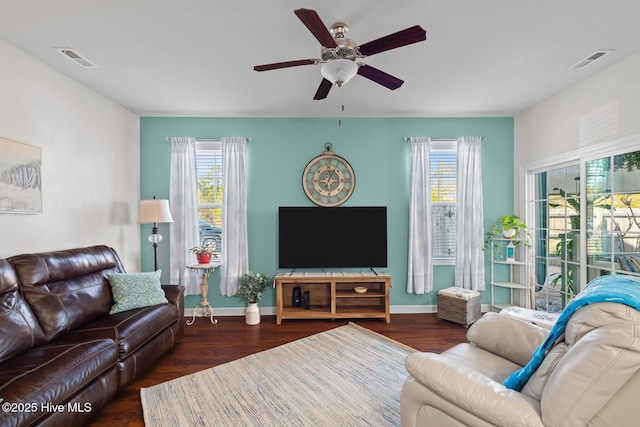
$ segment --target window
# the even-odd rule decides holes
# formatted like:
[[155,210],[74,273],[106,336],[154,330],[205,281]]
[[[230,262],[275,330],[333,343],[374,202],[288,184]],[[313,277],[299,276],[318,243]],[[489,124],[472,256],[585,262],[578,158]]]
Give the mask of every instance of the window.
[[199,232],[201,243],[212,241],[217,249],[221,252],[222,222],[222,208],[223,186],[222,159],[222,149],[220,141],[210,140],[198,140],[196,146],[197,179],[198,187],[198,204]]
[[444,141],[432,141],[430,152],[430,184],[432,211],[432,246],[434,260],[447,264],[455,262],[456,250],[456,220],[457,172],[457,144],[455,140],[448,140]]

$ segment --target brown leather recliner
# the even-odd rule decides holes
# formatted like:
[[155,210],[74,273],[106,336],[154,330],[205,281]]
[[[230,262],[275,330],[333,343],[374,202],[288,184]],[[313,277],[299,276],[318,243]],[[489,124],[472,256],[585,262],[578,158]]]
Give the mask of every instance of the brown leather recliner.
[[128,384],[171,348],[184,334],[183,286],[163,285],[168,303],[108,315],[114,302],[106,274],[125,271],[115,251],[105,245],[61,251],[20,255],[0,261],[0,396],[4,404],[0,413],[0,426],[45,425],[82,425],[114,396],[118,389]]

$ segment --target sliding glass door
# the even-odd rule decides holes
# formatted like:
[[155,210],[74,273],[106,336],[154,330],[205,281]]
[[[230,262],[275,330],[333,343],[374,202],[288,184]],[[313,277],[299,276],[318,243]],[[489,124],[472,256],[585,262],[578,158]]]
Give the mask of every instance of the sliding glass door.
[[599,276],[609,274],[624,274],[640,276],[640,151],[629,152],[567,162],[559,167],[549,167],[531,174],[532,184],[528,198],[530,203],[529,210],[534,252],[535,305],[537,309],[552,312],[559,312],[591,280]]

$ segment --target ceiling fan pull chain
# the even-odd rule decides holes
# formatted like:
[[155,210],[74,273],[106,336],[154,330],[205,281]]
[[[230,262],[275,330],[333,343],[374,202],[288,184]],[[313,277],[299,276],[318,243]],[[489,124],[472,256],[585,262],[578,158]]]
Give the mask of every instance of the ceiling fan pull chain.
[[[344,90],[342,86],[339,86],[340,93],[341,99],[341,107],[342,115],[344,115],[345,108],[344,103]],[[343,125],[342,124],[342,118],[340,118],[339,121],[339,126]]]

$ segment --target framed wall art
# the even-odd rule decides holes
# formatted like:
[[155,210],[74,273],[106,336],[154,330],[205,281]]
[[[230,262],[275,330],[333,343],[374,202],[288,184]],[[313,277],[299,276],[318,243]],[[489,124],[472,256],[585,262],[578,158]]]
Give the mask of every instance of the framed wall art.
[[41,148],[7,139],[0,138],[0,213],[27,214],[37,214],[42,212]]

